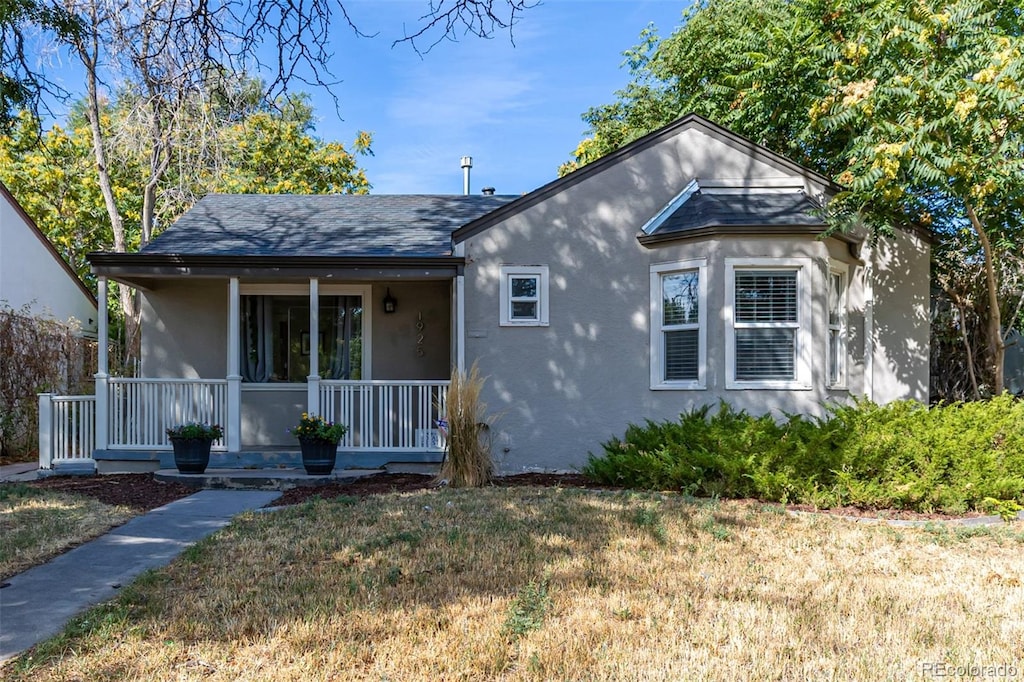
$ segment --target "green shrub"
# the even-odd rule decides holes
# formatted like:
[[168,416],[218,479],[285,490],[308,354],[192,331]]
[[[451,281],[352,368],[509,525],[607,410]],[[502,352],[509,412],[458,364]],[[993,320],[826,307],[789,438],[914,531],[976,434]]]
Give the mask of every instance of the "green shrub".
[[646,489],[674,489],[693,495],[758,498],[771,501],[807,503],[825,507],[851,505],[875,508],[893,507],[922,511],[961,512],[1004,503],[1007,509],[1024,501],[1024,403],[1006,394],[984,402],[960,403],[929,408],[909,400],[881,406],[864,400],[829,407],[826,419],[789,415],[779,422],[767,415],[756,417],[722,403],[713,414],[707,405],[679,415],[679,420],[630,425],[622,439],[614,438],[603,444],[604,455],[590,457],[584,472],[598,481]]

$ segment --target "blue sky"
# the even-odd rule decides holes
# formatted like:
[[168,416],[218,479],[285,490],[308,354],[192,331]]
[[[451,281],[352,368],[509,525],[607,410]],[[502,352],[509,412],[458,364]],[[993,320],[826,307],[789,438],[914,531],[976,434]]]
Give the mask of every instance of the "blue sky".
[[686,0],[549,0],[527,11],[510,34],[500,32],[490,41],[468,36],[456,42],[442,42],[421,58],[409,45],[390,46],[406,26],[412,27],[427,5],[427,0],[346,0],[345,7],[362,32],[378,36],[357,39],[347,27],[336,26],[335,55],[331,70],[344,82],[335,87],[343,120],[339,120],[329,95],[313,91],[320,138],[350,143],[359,129],[374,133],[373,156],[360,159],[375,193],[428,193],[457,194],[462,192],[461,156],[473,157],[472,192],[491,185],[501,194],[522,194],[557,178],[557,166],[568,159],[586,129],[580,115],[589,107],[612,101],[614,91],[628,82],[628,72],[622,67],[622,52],[636,44],[641,31],[652,21],[665,37],[679,22]]

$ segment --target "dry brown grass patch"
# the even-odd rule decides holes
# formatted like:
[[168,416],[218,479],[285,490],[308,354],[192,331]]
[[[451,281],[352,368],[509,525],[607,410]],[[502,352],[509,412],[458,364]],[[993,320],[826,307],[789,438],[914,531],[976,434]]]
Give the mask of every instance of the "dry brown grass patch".
[[130,509],[106,505],[91,498],[44,490],[17,483],[0,485],[0,578],[6,578],[50,559],[71,547],[101,535],[114,526],[120,525],[135,515]]
[[181,560],[126,590],[119,601],[91,614],[80,634],[47,645],[9,671],[12,680],[107,679],[307,680],[375,679],[644,680],[693,679],[925,679],[923,663],[1019,665],[1024,637],[1024,533],[1020,527],[967,532],[860,525],[833,518],[792,517],[774,508],[738,503],[695,503],[681,497],[521,488],[446,490],[333,502],[318,501],[274,513],[248,515],[186,553]]

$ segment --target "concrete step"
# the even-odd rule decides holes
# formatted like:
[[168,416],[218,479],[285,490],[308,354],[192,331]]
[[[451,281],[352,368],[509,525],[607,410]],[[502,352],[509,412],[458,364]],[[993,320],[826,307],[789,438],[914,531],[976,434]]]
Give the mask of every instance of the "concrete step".
[[303,468],[253,468],[239,469],[209,468],[202,474],[184,474],[175,469],[161,469],[154,472],[154,478],[159,481],[179,483],[198,489],[286,490],[297,487],[326,485],[332,483],[350,483],[362,477],[383,473],[385,469],[336,469],[329,475],[308,475]]

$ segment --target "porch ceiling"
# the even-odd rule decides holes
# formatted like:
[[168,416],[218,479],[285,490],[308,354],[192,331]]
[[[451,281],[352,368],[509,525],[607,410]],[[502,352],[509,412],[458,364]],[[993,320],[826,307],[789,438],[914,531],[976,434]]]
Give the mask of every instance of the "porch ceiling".
[[258,279],[278,281],[284,279],[306,280],[315,277],[321,280],[354,281],[393,280],[449,280],[463,273],[464,258],[451,256],[437,257],[395,257],[242,256],[171,254],[123,253],[94,252],[87,255],[93,273],[143,289],[157,288],[161,280],[185,278],[214,279],[238,278],[248,280]]

